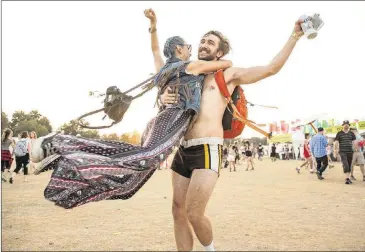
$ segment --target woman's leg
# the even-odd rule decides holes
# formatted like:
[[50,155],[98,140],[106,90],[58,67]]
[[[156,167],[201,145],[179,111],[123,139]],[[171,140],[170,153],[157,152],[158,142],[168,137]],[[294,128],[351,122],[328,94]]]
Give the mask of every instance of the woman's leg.
[[9,180],[9,181],[12,185],[15,176],[16,176],[22,167],[21,157],[15,157],[16,167],[12,173],[11,171],[11,176]]
[[250,158],[251,168],[251,170],[254,170],[254,166],[253,161],[254,160],[251,156]]
[[29,154],[28,154],[24,157],[23,161],[24,177],[24,182],[28,182],[28,178],[27,180],[28,174],[29,158]]

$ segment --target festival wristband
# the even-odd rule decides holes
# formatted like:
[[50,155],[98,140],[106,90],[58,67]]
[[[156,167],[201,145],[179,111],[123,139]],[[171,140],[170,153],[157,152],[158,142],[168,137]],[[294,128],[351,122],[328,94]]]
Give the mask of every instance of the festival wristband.
[[300,38],[300,36],[295,33],[297,32],[292,32],[291,36],[297,40],[301,39]]

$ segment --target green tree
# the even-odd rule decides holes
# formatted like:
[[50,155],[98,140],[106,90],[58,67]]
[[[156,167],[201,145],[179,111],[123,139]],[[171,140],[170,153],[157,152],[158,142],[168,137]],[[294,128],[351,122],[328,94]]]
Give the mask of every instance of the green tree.
[[85,130],[80,133],[80,134],[82,137],[94,139],[99,139],[100,137],[99,132],[96,130]]
[[10,125],[7,114],[4,112],[2,112],[1,117],[1,129],[2,131],[10,126]]
[[42,116],[39,112],[38,110],[32,110],[30,113],[26,114],[27,119],[30,120],[38,120],[42,118]]
[[38,120],[38,123],[42,125],[46,128],[47,128],[48,132],[52,132],[52,127],[48,118],[43,116]]
[[136,130],[134,130],[131,135],[130,138],[129,143],[134,144],[136,145],[141,143],[141,137],[140,133]]
[[120,137],[120,141],[129,143],[130,141],[130,134],[128,133],[123,133]]
[[113,133],[109,134],[104,134],[102,137],[102,139],[107,140],[113,140],[117,141],[120,140],[117,134],[116,133]]
[[82,130],[82,129],[79,125],[77,120],[71,120],[70,122],[66,123],[63,124],[60,128],[61,131],[64,131],[64,134],[70,135],[74,135],[81,134]]
[[18,125],[21,121],[26,121],[28,119],[24,111],[20,110],[21,111],[15,111],[12,116],[12,120],[11,121],[10,126],[12,129],[16,129]]
[[37,136],[42,136],[46,135],[51,132],[52,132],[52,127],[48,118],[41,115],[38,111],[39,110],[33,110],[30,112],[28,114],[21,110],[17,111],[15,111],[12,116],[12,119],[10,123],[10,127],[13,129],[15,137],[18,134],[23,131],[35,131],[37,134]]
[[22,121],[17,124],[19,125],[15,128],[14,132],[14,136],[16,136],[20,133],[24,131],[29,131],[27,132],[34,131],[36,132],[38,137],[44,136],[50,133],[46,127],[40,124],[39,124],[37,120],[25,120],[27,121]]

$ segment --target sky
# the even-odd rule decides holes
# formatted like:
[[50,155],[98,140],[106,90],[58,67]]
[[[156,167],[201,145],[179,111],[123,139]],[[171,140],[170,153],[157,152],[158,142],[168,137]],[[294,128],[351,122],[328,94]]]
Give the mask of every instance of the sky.
[[[221,31],[231,42],[233,50],[226,58],[233,61],[235,67],[248,67],[268,64],[281,49],[291,34],[295,21],[303,14],[319,13],[325,22],[316,39],[312,40],[303,37],[297,44],[287,63],[278,74],[255,84],[243,86],[248,100],[253,103],[279,106],[278,110],[266,109],[255,107],[249,109],[249,118],[259,123],[270,123],[274,121],[302,119],[318,114],[328,117],[344,119],[365,119],[365,79],[364,75],[365,43],[365,2],[303,2],[299,1],[293,2],[170,2],[66,1],[10,2],[4,1],[2,7],[2,111],[10,115],[17,110],[30,111],[35,108],[43,115],[49,118],[55,128],[87,112],[102,107],[102,99],[88,96],[89,91],[105,91],[108,86],[117,86],[124,91],[146,79],[155,71],[150,45],[149,20],[143,14],[144,9],[154,8],[158,21],[157,26],[161,49],[167,37],[179,35],[193,46],[192,59],[196,59],[198,45],[202,35],[212,29]],[[122,122],[101,133],[143,131],[147,123],[157,112],[154,103],[157,91],[153,90],[132,103]],[[90,124],[98,125],[110,122],[101,120],[104,115],[100,114],[89,119]],[[244,137],[258,135],[248,128],[244,133]]]

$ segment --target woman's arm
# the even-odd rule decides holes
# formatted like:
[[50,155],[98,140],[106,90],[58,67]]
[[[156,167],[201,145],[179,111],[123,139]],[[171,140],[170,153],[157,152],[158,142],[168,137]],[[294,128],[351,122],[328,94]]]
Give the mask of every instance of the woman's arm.
[[186,72],[190,74],[196,75],[203,74],[207,74],[222,69],[226,69],[230,67],[232,67],[232,61],[228,60],[207,61],[201,60],[197,60],[199,61],[193,61],[189,63],[186,69]]
[[11,140],[11,146],[14,151],[15,145],[15,140],[13,138],[9,140]]
[[153,10],[152,9],[148,9],[144,11],[145,16],[149,19],[150,19],[150,26],[149,31],[151,35],[151,47],[154,59],[155,66],[156,72],[159,72],[160,70],[164,65],[165,64],[163,59],[161,53],[159,45],[156,26],[157,22],[156,16]]
[[28,151],[29,155],[31,152],[31,144],[29,140],[27,146]]

